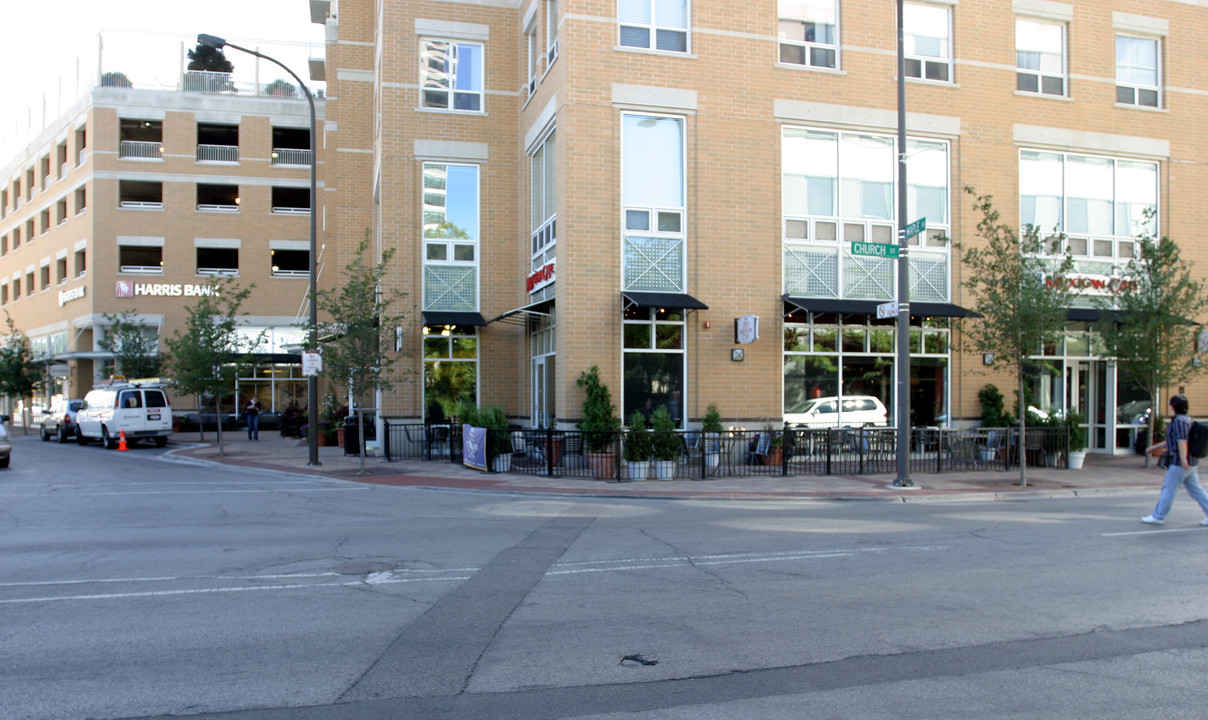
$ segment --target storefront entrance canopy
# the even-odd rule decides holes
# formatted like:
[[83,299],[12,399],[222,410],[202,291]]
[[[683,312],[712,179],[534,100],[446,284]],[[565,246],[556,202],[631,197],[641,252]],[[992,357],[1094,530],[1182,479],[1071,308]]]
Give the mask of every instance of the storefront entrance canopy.
[[[831,298],[815,298],[784,296],[783,301],[794,308],[818,313],[863,314],[876,315],[877,306],[883,302],[875,300],[847,300]],[[972,311],[952,303],[916,302],[911,301],[910,306],[911,316],[954,317],[960,318],[978,316]]]
[[681,308],[687,310],[709,309],[707,305],[688,294],[653,292],[622,292],[622,297],[625,310],[632,307],[647,308]]
[[477,326],[484,326],[486,322],[481,314],[477,312],[424,311],[422,315],[424,324],[429,326],[450,325]]

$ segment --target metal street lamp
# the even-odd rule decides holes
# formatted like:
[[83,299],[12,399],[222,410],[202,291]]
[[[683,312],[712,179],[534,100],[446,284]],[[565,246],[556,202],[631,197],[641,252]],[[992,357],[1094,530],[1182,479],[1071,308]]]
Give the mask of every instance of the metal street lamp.
[[[310,117],[310,180],[309,269],[309,317],[307,347],[312,350],[317,350],[317,248],[316,234],[317,183],[316,114],[313,95],[305,83],[289,68],[278,60],[254,50],[229,43],[224,39],[213,35],[199,34],[197,38],[199,44],[216,49],[229,47],[271,62],[285,70],[300,86],[308,102]],[[320,466],[317,441],[318,427],[318,378],[312,374],[308,378],[308,466]]]

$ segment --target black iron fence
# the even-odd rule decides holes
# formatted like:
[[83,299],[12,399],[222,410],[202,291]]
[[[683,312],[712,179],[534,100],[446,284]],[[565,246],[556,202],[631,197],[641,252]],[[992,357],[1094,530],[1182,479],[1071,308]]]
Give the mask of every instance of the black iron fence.
[[[730,430],[715,434],[697,430],[675,431],[672,442],[648,442],[663,439],[648,430],[644,441],[633,442],[628,431],[601,433],[546,429],[487,430],[487,466],[491,471],[617,480],[668,479],[701,479],[744,476],[843,475],[896,473],[897,467],[897,429],[878,427],[828,429],[787,427],[776,430]],[[976,470],[1011,470],[1022,460],[1030,466],[1068,468],[1069,430],[1064,427],[1028,427],[1022,444],[1018,428],[937,429],[917,428],[911,431],[909,457],[911,473],[937,473]],[[385,418],[384,451],[388,460],[423,460],[462,463],[461,425],[451,424],[422,424]],[[662,448],[661,456],[639,460],[632,450],[637,444]]]

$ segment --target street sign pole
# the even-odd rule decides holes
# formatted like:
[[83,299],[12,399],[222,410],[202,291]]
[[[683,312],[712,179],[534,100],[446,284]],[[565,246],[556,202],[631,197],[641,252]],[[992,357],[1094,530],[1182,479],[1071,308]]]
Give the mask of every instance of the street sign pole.
[[891,488],[914,488],[910,475],[909,459],[911,427],[910,419],[909,264],[908,240],[906,220],[907,204],[905,76],[903,0],[897,0],[897,87],[898,101],[897,116],[898,196],[897,209],[899,252],[898,260],[897,297],[898,304],[896,373],[897,401],[897,474]]

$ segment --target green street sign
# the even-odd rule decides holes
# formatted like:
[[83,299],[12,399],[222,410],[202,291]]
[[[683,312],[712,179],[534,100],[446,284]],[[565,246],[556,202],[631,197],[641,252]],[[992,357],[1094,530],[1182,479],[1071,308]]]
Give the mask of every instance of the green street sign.
[[851,242],[851,254],[858,256],[866,256],[895,259],[899,257],[899,246],[895,244],[864,242]]
[[921,233],[926,229],[926,217],[917,220],[907,225],[904,229],[905,240],[908,240]]

